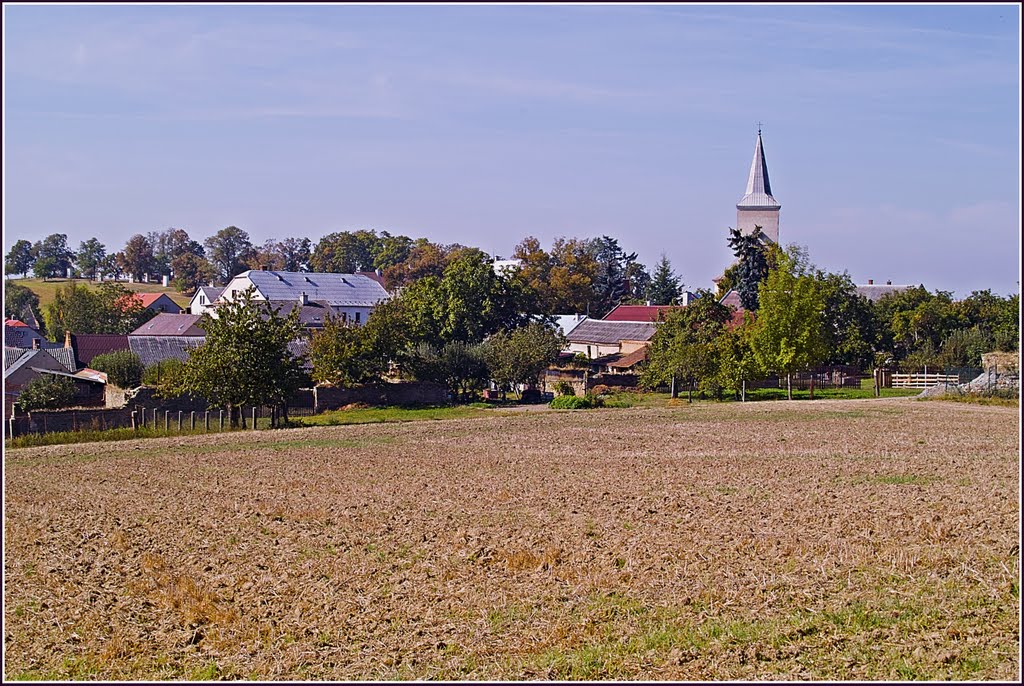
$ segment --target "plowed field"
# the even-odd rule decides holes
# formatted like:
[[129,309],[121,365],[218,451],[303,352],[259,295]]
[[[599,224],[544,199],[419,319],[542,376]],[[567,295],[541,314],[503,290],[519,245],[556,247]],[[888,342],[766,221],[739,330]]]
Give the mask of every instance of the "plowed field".
[[1016,409],[908,400],[730,403],[512,414],[462,420],[272,431],[16,450],[5,454],[5,674],[7,678],[150,679],[668,679],[1016,679],[1019,675],[1019,435]]

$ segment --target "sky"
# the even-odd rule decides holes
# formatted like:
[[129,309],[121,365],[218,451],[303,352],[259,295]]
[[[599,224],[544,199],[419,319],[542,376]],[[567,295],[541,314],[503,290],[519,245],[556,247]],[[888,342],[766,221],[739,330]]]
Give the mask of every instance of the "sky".
[[651,268],[663,252],[689,289],[708,287],[732,259],[726,240],[746,183],[760,122],[774,197],[781,203],[780,240],[806,247],[814,264],[864,283],[922,284],[961,296],[986,287],[1001,294],[1019,293],[1021,217],[1020,6],[721,5],[405,6],[69,6],[4,4],[4,252],[18,239],[66,232],[72,247],[93,236],[119,250],[132,234],[178,227],[200,240],[231,224],[247,230],[254,242],[364,228],[475,246],[506,258],[524,236],[537,236],[546,249],[557,236],[611,236]]

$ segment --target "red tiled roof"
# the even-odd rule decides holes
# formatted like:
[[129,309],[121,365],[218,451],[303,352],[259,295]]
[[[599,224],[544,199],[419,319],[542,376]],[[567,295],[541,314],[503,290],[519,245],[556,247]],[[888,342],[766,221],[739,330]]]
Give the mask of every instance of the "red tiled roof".
[[615,361],[608,363],[608,367],[628,369],[641,362],[647,359],[647,347],[645,346],[631,353],[625,354]]
[[658,322],[660,313],[682,308],[682,306],[671,306],[619,305],[603,318],[604,321]]
[[21,327],[29,327],[26,323],[16,319],[5,319],[4,324],[6,326]]

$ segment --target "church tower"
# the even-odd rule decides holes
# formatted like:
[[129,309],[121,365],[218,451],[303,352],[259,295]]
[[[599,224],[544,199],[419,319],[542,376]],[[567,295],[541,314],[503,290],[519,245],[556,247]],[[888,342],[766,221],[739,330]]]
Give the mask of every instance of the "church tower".
[[737,205],[737,220],[736,227],[744,234],[750,234],[756,226],[760,226],[764,235],[778,245],[779,239],[779,217],[781,206],[772,196],[767,165],[764,154],[761,133],[759,128],[754,155],[749,175],[745,194]]

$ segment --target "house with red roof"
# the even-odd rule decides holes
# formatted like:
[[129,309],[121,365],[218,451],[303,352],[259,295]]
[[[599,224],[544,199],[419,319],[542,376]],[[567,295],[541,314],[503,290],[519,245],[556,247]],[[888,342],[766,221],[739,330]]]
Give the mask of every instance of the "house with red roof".
[[152,310],[156,313],[181,314],[184,310],[165,293],[135,293],[133,298],[142,303],[145,308]]

